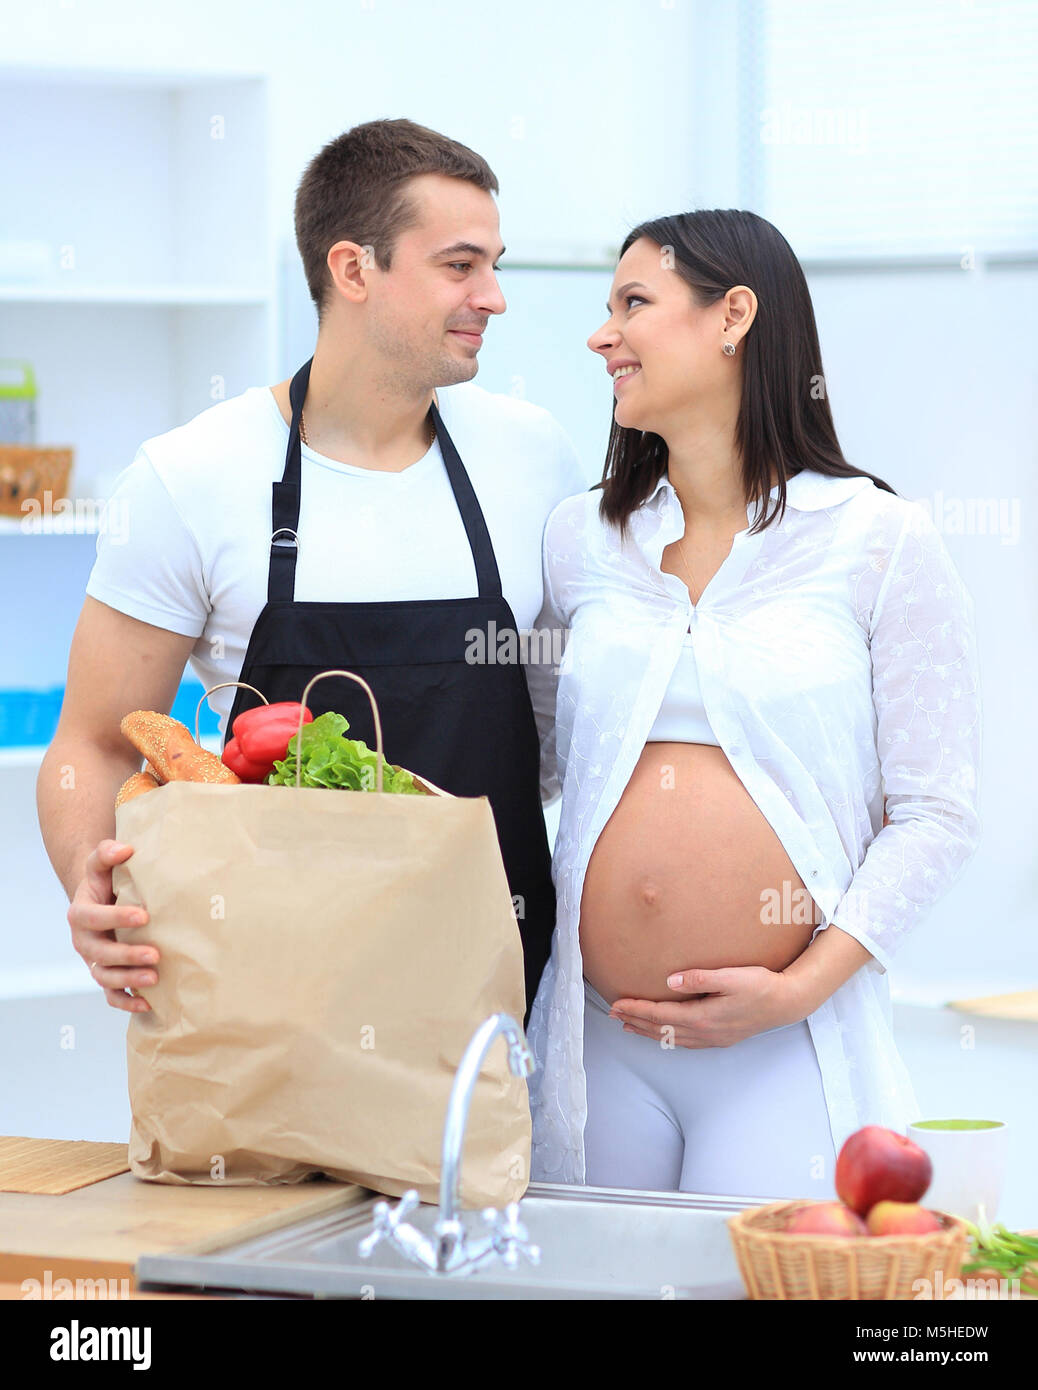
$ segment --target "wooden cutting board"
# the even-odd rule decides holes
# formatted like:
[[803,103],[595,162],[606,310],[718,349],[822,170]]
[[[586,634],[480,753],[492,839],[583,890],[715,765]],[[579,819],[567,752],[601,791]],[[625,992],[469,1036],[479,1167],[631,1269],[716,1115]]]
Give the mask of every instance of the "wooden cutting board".
[[367,1195],[367,1189],[322,1178],[294,1185],[235,1187],[178,1186],[144,1181],[128,1171],[60,1194],[0,1191],[0,1281],[20,1285],[25,1279],[37,1279],[44,1288],[58,1278],[128,1280],[131,1292],[135,1287],[134,1268],[139,1255],[188,1248],[201,1251],[246,1238],[341,1205],[348,1205]]
[[947,1007],[960,1011],[973,1013],[994,1018],[1034,1022],[1038,1022],[1038,991],[1032,990],[964,1000],[950,1001]]
[[52,1140],[17,1136],[0,1136],[0,1192],[46,1193],[59,1195],[129,1170],[128,1144]]

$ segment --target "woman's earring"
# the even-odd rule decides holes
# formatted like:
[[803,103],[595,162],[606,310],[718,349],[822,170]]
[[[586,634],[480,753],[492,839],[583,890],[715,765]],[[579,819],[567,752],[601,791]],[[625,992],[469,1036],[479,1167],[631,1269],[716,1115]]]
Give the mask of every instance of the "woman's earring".
[[723,350],[725,354],[730,356],[735,354],[736,348],[734,344],[728,341],[723,344]]

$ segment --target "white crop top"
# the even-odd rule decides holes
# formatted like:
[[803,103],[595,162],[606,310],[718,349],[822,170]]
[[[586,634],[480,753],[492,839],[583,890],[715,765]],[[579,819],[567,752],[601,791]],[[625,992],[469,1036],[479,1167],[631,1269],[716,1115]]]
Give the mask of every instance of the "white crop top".
[[720,746],[707,720],[702,700],[691,634],[687,633],[675,668],[656,719],[647,737],[647,742],[660,741],[698,743]]

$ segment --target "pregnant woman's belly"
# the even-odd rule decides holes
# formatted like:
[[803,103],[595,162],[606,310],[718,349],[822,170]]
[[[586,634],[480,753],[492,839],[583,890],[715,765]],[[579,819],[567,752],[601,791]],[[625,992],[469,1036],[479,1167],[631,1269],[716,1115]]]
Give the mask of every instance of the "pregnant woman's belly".
[[777,837],[718,746],[699,744],[649,742],[592,853],[583,884],[579,930],[584,976],[609,1003],[620,997],[661,1000],[687,998],[666,986],[667,975],[682,969],[758,965],[780,971],[803,952],[822,916]]

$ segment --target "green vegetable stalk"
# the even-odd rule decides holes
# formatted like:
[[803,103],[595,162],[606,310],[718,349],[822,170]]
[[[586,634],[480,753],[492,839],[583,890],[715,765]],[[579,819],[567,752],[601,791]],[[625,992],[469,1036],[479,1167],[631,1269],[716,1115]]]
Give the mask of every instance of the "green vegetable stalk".
[[[273,770],[267,779],[267,785],[296,785],[299,761],[302,765],[301,786],[366,791],[376,791],[378,754],[363,741],[344,738],[344,732],[350,726],[345,717],[335,712],[327,712],[303,727],[301,756],[297,747],[299,735],[294,735],[288,744],[285,759],[274,761]],[[383,790],[389,793],[426,794],[408,771],[383,760]]]
[[1038,1292],[1038,1238],[1008,1231],[1001,1222],[993,1226],[984,1221],[980,1229],[971,1222],[965,1221],[971,1237],[971,1260],[960,1267],[963,1273],[990,1269],[1008,1279],[1020,1279],[1022,1289]]

